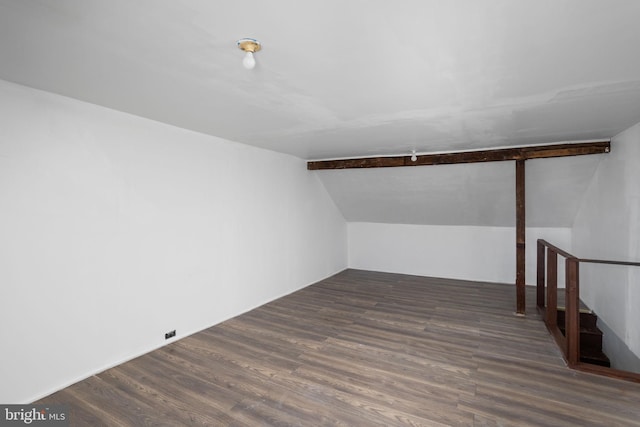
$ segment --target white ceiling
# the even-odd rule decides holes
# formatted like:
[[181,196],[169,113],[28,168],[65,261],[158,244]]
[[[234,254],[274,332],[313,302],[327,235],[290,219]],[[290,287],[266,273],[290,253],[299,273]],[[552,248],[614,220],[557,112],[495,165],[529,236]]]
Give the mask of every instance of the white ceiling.
[[[607,138],[640,121],[640,2],[632,0],[317,0],[215,0],[0,0],[0,78],[220,137],[309,159],[329,158],[459,150]],[[497,215],[498,206],[512,206],[512,163],[366,171],[321,172],[320,176],[348,219],[388,222],[447,223],[510,225],[512,212]],[[254,70],[244,70],[235,41],[244,37],[256,37],[263,45]],[[563,180],[568,198],[563,216],[571,223],[585,185],[574,178]],[[551,173],[547,166],[534,166],[528,184],[534,194],[549,195],[548,184],[531,182]],[[592,176],[597,160],[566,160],[575,177]],[[406,204],[422,192],[431,204]],[[407,208],[392,207],[393,193]],[[541,213],[540,224],[553,224],[553,220]],[[465,207],[451,216],[451,205]]]

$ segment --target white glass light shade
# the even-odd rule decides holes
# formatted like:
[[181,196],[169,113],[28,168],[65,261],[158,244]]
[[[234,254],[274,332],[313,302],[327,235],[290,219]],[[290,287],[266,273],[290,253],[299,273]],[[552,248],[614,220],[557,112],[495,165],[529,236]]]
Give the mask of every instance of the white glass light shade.
[[255,67],[256,63],[254,56],[252,52],[247,52],[242,62],[243,62],[243,66],[247,69],[252,69]]

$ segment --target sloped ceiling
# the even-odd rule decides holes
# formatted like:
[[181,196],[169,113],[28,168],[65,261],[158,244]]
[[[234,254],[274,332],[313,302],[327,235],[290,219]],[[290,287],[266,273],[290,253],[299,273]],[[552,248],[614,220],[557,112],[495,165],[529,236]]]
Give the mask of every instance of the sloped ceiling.
[[[625,0],[396,0],[231,1],[227,0],[0,0],[0,78],[238,142],[312,159],[445,151],[609,138],[640,120],[640,31],[638,25],[640,2]],[[318,173],[348,219],[387,222],[448,223],[508,225],[514,221],[497,207],[511,205],[513,164],[493,164],[392,170],[326,172]],[[562,225],[571,222],[585,185],[581,179],[592,175],[598,160],[566,160],[573,178],[547,179],[558,173],[543,165],[530,167],[528,189],[533,194],[563,194],[552,199],[563,215]],[[253,36],[263,43],[254,71],[244,70],[235,40]],[[558,220],[543,212],[533,215],[542,226]],[[419,192],[429,203],[412,204]],[[548,190],[561,180],[564,189]]]
[[[387,169],[341,170],[318,171],[326,187],[348,221],[409,224],[492,226],[515,226],[515,162],[461,164],[418,167],[402,167]],[[527,227],[571,227],[583,195],[603,154],[577,157],[534,160],[526,161],[525,175],[526,185]]]

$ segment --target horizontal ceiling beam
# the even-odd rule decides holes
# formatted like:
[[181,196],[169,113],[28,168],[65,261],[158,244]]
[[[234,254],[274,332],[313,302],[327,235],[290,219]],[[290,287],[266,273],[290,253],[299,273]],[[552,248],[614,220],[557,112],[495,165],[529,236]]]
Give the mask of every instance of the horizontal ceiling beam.
[[610,140],[591,142],[556,144],[535,146],[449,153],[416,155],[416,160],[412,161],[411,156],[375,157],[357,158],[333,160],[309,161],[307,165],[307,170],[366,168],[395,167],[404,166],[419,166],[500,161],[522,160],[608,153],[610,149]]

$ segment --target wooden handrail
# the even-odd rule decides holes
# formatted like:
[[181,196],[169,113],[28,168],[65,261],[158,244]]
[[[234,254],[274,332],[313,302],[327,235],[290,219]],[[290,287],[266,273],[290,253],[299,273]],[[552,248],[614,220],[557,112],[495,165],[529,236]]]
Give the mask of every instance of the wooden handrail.
[[[567,364],[570,368],[636,382],[640,382],[640,374],[580,362],[580,322],[579,269],[580,263],[592,263],[631,266],[640,266],[640,263],[634,262],[616,261],[578,258],[573,255],[542,239],[537,240],[537,308],[543,315],[546,326],[562,351]],[[557,255],[565,257],[565,272],[566,276],[565,291],[565,334],[563,335],[557,324]],[[546,289],[546,302],[545,299],[545,287]]]
[[636,266],[640,267],[640,262],[615,261],[611,260],[588,259],[579,258],[581,259],[577,259],[581,262],[587,263],[591,263],[606,264],[613,265],[632,266]]
[[582,258],[578,258],[543,239],[538,239],[538,242],[542,244],[546,247],[551,249],[560,255],[566,258],[575,258],[577,261],[587,263],[594,263],[615,265],[632,266],[636,266],[640,267],[640,262],[620,261],[610,260],[594,259]]
[[539,244],[541,243],[548,248],[552,249],[553,251],[562,256],[566,258],[573,258],[578,259],[574,255],[570,254],[567,252],[550,243],[543,239],[539,239],[537,240]]

